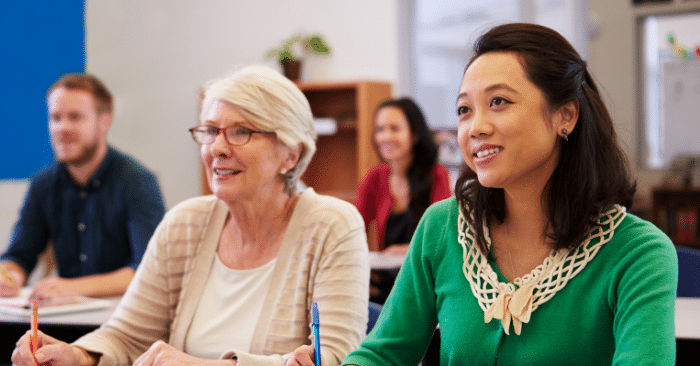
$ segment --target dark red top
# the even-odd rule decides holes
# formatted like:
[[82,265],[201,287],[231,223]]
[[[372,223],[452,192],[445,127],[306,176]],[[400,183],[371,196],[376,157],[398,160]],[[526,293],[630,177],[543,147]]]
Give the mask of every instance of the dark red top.
[[[362,216],[364,220],[366,229],[369,229],[369,224],[372,220],[376,220],[377,229],[379,236],[379,248],[384,250],[384,238],[387,219],[395,202],[394,198],[391,193],[389,185],[389,178],[391,171],[390,164],[382,164],[370,170],[360,183],[358,187],[355,201],[355,205]],[[451,197],[449,173],[446,167],[436,164],[432,174],[433,188],[432,186],[431,203],[433,203]]]

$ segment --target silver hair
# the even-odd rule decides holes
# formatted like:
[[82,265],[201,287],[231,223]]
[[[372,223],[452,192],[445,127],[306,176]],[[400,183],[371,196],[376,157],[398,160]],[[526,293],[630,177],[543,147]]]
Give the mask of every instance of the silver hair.
[[220,79],[211,81],[206,88],[200,116],[200,122],[204,120],[205,113],[214,101],[219,100],[228,102],[234,105],[243,117],[256,128],[268,131],[274,131],[278,139],[286,148],[295,149],[301,144],[302,150],[297,165],[282,175],[289,193],[294,192],[297,182],[306,169],[316,150],[316,141],[317,137],[312,114],[308,101],[305,96],[297,86],[278,72],[268,67],[260,65],[252,65],[241,69]]

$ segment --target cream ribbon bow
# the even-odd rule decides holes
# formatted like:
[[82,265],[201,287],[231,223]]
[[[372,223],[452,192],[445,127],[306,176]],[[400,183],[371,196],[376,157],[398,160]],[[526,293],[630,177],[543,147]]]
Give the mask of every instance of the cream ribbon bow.
[[533,297],[534,287],[530,285],[521,287],[512,293],[503,291],[498,296],[495,302],[485,311],[484,316],[485,323],[489,323],[494,318],[501,320],[506,335],[509,335],[509,331],[511,320],[516,334],[520,335],[523,323],[529,322],[533,306]]

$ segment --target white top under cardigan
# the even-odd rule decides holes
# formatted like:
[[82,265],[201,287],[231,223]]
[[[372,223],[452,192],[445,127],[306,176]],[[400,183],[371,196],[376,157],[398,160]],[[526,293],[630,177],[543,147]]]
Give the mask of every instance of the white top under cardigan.
[[[368,307],[369,261],[363,220],[353,205],[335,198],[318,195],[310,187],[301,194],[283,238],[273,272],[273,280],[265,297],[265,302],[253,334],[249,352],[230,348],[221,358],[237,357],[240,365],[282,365],[287,355],[300,345],[311,344],[310,306],[313,301],[318,302],[321,323],[320,332],[323,360],[330,366],[338,365],[350,351],[358,347],[366,331]],[[74,344],[102,355],[98,365],[130,365],[157,340],[163,340],[179,350],[183,350],[186,336],[211,269],[217,246],[228,212],[226,204],[213,196],[191,198],[179,204],[168,212],[154,234],[134,278],[110,320],[97,330],[77,340]]]
[[214,263],[203,293],[196,310],[195,315],[185,340],[185,352],[193,356],[204,359],[216,359],[228,349],[232,348],[248,351],[255,327],[264,304],[265,298],[271,282],[276,258],[257,268],[241,270],[228,268],[216,254]]

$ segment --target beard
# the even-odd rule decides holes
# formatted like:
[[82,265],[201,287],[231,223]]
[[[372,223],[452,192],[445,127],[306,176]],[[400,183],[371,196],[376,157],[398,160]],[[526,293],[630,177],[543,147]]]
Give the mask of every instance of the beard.
[[86,145],[82,146],[80,153],[76,156],[72,158],[62,159],[57,159],[69,166],[80,167],[92,161],[96,154],[99,147],[99,144],[97,140],[95,140],[90,143]]

